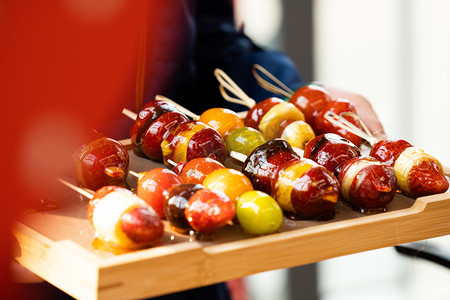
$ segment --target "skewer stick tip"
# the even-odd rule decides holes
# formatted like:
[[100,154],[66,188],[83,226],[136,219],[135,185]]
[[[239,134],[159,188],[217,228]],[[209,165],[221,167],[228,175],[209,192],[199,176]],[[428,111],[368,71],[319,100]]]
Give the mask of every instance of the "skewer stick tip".
[[231,157],[241,162],[246,162],[244,161],[248,158],[247,157],[246,155],[239,152],[233,151],[230,152],[230,157]]
[[128,117],[133,120],[136,120],[137,118],[137,114],[133,112],[132,111],[125,108],[122,110],[122,114]]
[[94,191],[87,189],[79,187],[61,178],[57,178],[58,181],[63,184],[72,189],[76,191],[84,196],[89,199],[92,199],[94,192]]
[[130,170],[129,173],[131,175],[135,177],[139,180],[145,175],[145,172],[142,172],[138,173]]

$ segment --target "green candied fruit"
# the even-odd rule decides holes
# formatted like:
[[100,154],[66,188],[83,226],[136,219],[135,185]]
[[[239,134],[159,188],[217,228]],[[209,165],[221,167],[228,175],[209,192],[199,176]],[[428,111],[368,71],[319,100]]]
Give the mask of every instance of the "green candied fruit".
[[248,127],[242,127],[235,130],[228,135],[225,140],[228,153],[229,155],[233,151],[238,152],[244,154],[248,156],[255,148],[267,142],[260,132],[252,128]]
[[276,232],[281,226],[283,218],[283,213],[278,203],[269,195],[260,191],[252,190],[254,191],[248,191],[241,195],[237,202],[236,211],[236,216],[244,230],[251,234],[260,235],[268,234]]

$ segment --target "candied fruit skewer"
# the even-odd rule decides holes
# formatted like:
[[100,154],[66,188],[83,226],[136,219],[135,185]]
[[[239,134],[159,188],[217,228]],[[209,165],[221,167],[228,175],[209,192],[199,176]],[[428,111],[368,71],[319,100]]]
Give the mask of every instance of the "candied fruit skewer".
[[136,115],[136,119],[130,130],[130,136],[134,152],[139,156],[147,157],[155,161],[162,161],[169,167],[169,159],[177,163],[181,161],[186,161],[198,157],[212,157],[222,162],[226,159],[227,151],[225,144],[219,132],[211,127],[199,121],[190,120],[185,114],[180,112],[176,106],[164,100],[152,100],[146,104],[142,110]]
[[[362,213],[367,213],[385,211],[387,205],[394,199],[396,188],[396,178],[393,168],[387,166],[371,158],[359,157],[355,157],[345,163],[342,171],[337,178],[340,184],[339,190],[344,197],[344,203],[352,209]],[[305,166],[296,165],[296,160],[288,163],[293,165],[291,166],[285,163],[282,165],[288,165],[285,169],[290,171],[285,173],[302,177],[301,171]],[[232,153],[233,157],[242,161],[246,161],[243,167],[249,170],[251,169],[246,167],[247,157],[239,153]],[[255,180],[262,183],[264,180],[263,176],[257,176]],[[283,198],[283,192],[279,192],[275,195],[277,199]],[[334,167],[330,169],[331,166],[323,165],[329,172],[334,172]],[[286,185],[280,185],[278,191],[287,190]],[[264,191],[273,193],[273,184]],[[338,162],[342,158],[341,149],[337,155],[340,158],[335,160]],[[254,161],[265,161],[255,156]],[[285,210],[289,210],[289,205],[285,204]],[[258,167],[251,168],[258,173]],[[271,182],[280,180],[271,178]],[[270,173],[277,173],[273,169]],[[265,170],[262,165],[261,169]],[[355,154],[359,155],[359,151]],[[286,155],[282,155],[286,159]],[[284,199],[289,199],[285,196]],[[286,178],[283,179],[287,182]]]
[[157,243],[164,233],[164,226],[161,220],[153,208],[135,194],[127,189],[116,186],[105,186],[99,189],[95,193],[78,187],[70,183],[63,179],[58,179],[58,181],[81,194],[89,199],[87,210],[87,217],[95,231],[95,236],[101,241],[123,249],[136,249],[152,245]]
[[230,133],[239,128],[244,127],[244,124],[241,118],[238,114],[231,110],[226,108],[212,108],[205,111],[200,115],[198,115],[185,108],[176,102],[163,96],[158,95],[154,98],[161,100],[167,101],[173,105],[179,110],[190,117],[194,120],[202,122],[209,126],[218,131],[221,136],[225,139]]
[[[247,155],[256,147],[266,142],[266,140],[260,132],[253,128],[244,126],[241,116],[229,109],[223,108],[212,108],[207,110],[200,115],[195,114],[174,101],[162,96],[157,96],[156,98],[169,102],[175,106],[181,111],[188,114],[193,118],[215,129],[222,137],[226,145],[228,153],[234,150],[244,151]],[[294,126],[287,126],[283,133],[287,132],[291,133],[296,131]],[[308,136],[306,133],[304,136]]]
[[[298,156],[287,142],[281,139],[276,139],[270,141],[254,150],[250,155],[246,157],[242,169],[243,174],[249,178],[255,189],[266,193],[270,195],[279,203],[283,210],[293,217],[305,219],[314,219],[319,220],[333,218],[335,211],[335,207],[338,200],[339,192],[339,185],[338,181],[331,171],[323,167],[308,159],[303,159]],[[245,157],[232,152],[233,157],[240,159]]]
[[405,193],[411,196],[416,197],[446,192],[449,187],[449,182],[445,176],[450,176],[449,168],[444,166],[434,157],[426,153],[425,151],[414,146],[405,140],[401,139],[396,140],[388,139],[380,139],[373,137],[367,128],[367,132],[354,128],[346,122],[344,118],[335,114],[328,114],[330,121],[335,122],[337,126],[341,126],[353,130],[355,134],[359,134],[364,139],[372,146],[370,153],[371,156],[390,166],[394,167],[400,189]]
[[[306,122],[311,125],[314,130],[318,135],[326,133],[336,133],[353,142],[355,145],[360,146],[362,139],[358,136],[335,125],[329,122],[324,116],[329,112],[334,112],[338,113],[347,112],[353,112],[356,116],[356,107],[350,101],[341,98],[333,99],[330,93],[320,86],[313,84],[308,84],[300,88],[294,92],[284,88],[284,84],[280,84],[278,79],[269,72],[259,65],[254,65],[252,71],[258,83],[264,88],[279,95],[286,96],[285,100],[294,105],[303,112]],[[345,117],[357,127],[361,126],[359,119],[349,115]],[[277,83],[278,87],[264,80],[259,74],[259,72],[263,73],[274,82]],[[283,92],[278,91],[279,86],[282,90]]]
[[[219,69],[215,69],[214,73],[220,84],[219,88],[222,95],[227,101],[240,104],[251,108],[245,117],[244,122],[245,126],[253,128],[260,131],[267,140],[281,137],[287,140],[293,145],[299,148],[303,148],[306,143],[311,139],[315,137],[315,133],[310,124],[305,121],[305,117],[301,109],[297,108],[292,104],[275,97],[269,98],[257,103],[242,91],[237,85],[226,73]],[[230,96],[227,91],[238,97],[236,98]]]

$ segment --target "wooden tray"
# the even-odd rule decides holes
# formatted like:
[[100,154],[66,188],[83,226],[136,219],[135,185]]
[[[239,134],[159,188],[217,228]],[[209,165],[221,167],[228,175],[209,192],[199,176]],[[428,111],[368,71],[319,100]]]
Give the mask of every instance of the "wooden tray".
[[[290,267],[317,262],[331,258],[450,234],[450,193],[428,196],[414,200],[398,194],[386,212],[368,216],[354,212],[342,204],[338,204],[338,215],[331,221],[295,221],[285,218],[279,233],[258,237],[245,235],[239,226],[228,226],[218,231],[214,241],[203,242],[172,232],[165,223],[166,231],[160,245],[152,248],[121,254],[98,250],[93,244],[94,232],[86,218],[86,208],[87,200],[64,186],[60,186],[51,198],[61,206],[53,211],[26,213],[12,230],[19,243],[21,250],[17,258],[22,265],[69,294],[77,298],[90,299],[139,298],[155,296],[220,282],[270,270]],[[131,153],[131,171],[145,171],[162,165],[136,157]],[[136,187],[136,179],[130,176],[129,181],[131,187]]]

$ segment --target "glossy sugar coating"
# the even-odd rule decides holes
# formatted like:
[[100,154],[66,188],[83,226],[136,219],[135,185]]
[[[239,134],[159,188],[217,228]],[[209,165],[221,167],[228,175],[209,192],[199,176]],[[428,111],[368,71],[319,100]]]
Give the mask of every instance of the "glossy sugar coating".
[[281,134],[281,138],[286,140],[292,147],[295,147],[303,150],[308,142],[316,137],[315,133],[310,125],[303,121],[299,120],[290,123],[285,127]]
[[235,208],[230,199],[223,193],[205,189],[201,189],[194,193],[189,200],[188,205],[185,211],[185,215],[188,222],[193,229],[199,233],[208,235],[212,235],[220,228],[231,222],[235,215]]
[[389,166],[393,167],[397,159],[404,150],[409,147],[413,147],[413,145],[403,139],[384,139],[376,143],[372,148],[369,155],[386,164]]
[[225,138],[226,146],[229,155],[233,151],[241,153],[248,156],[255,148],[265,143],[267,141],[260,132],[250,127],[242,127],[233,131]]
[[203,184],[204,179],[211,173],[219,169],[226,168],[223,164],[214,159],[206,157],[202,157],[193,159],[186,163],[179,163],[175,171],[179,174],[181,178],[184,183],[188,183]]
[[173,111],[177,111],[175,106],[165,101],[157,100],[152,100],[147,103],[142,110],[138,113],[135,121],[130,129],[130,136],[131,142],[133,146],[133,150],[138,156],[145,157],[146,155],[142,149],[142,139],[148,128],[158,117],[168,112]]
[[443,169],[441,164],[438,160],[421,149],[414,147],[408,147],[399,155],[395,162],[394,167],[398,184],[401,190],[412,197],[417,197],[439,193],[443,193],[447,190],[449,185],[448,181],[443,173]]
[[349,159],[360,156],[360,151],[358,147],[348,140],[336,134],[329,133],[318,136],[309,142],[305,147],[303,157],[310,159],[323,166],[338,176],[338,175],[343,164]]
[[92,190],[96,190],[104,186],[111,185],[126,186],[126,181],[129,165],[129,157],[128,153],[121,143],[110,138],[100,137],[80,147],[73,155],[74,177],[78,185]]
[[183,114],[179,112],[175,111],[170,111],[163,114],[158,117],[149,125],[147,129],[144,133],[141,138],[141,149],[147,157],[155,161],[162,161],[163,159],[161,144],[165,137],[168,132],[173,128],[179,124],[190,120]]
[[222,162],[224,161],[227,156],[227,152],[225,143],[218,132],[204,123],[196,121],[190,121],[176,125],[165,137],[165,138],[161,144],[164,162],[166,165],[170,166],[169,160],[175,163],[182,162],[187,162],[195,158],[202,157],[210,157]]
[[302,159],[300,161],[283,165],[280,170],[272,194],[277,201],[284,210],[297,214],[300,218],[307,219],[329,219],[333,217],[335,208],[339,195],[339,184],[336,178],[330,171],[308,159]]
[[204,123],[208,125],[214,129],[224,138],[236,129],[244,126],[244,122],[236,113],[229,109],[223,108],[213,108],[209,109],[200,115],[199,121]]
[[96,237],[104,242],[126,249],[133,249],[157,242],[162,236],[164,231],[161,220],[155,211],[144,201],[129,190],[115,186],[105,186],[98,190],[88,204],[87,214],[90,221],[95,230]]
[[266,140],[269,140],[280,137],[283,126],[284,123],[294,121],[300,120],[305,121],[304,116],[302,112],[296,107],[292,104],[287,102],[283,102],[279,104],[272,107],[267,113],[263,115],[260,121],[258,128],[261,133],[262,133]]
[[332,101],[331,95],[324,89],[316,85],[307,85],[300,88],[290,97],[289,102],[293,104],[297,107],[304,113],[305,117],[305,121],[309,124],[314,124],[314,120],[320,110],[330,102]]
[[176,185],[183,183],[179,175],[172,171],[168,169],[162,168],[155,168],[145,173],[143,177],[139,179],[137,189],[137,195],[149,204],[158,214],[161,218],[165,218],[164,209],[164,203],[165,197],[169,188]]
[[441,166],[433,160],[423,160],[414,165],[411,170],[408,183],[409,187],[409,195],[414,197],[418,197],[435,194],[444,193],[449,190],[449,183],[447,178],[442,172]]
[[205,188],[199,184],[183,183],[183,184],[172,186],[168,191],[165,199],[164,206],[165,217],[169,223],[171,228],[176,231],[182,233],[186,233],[191,227],[186,219],[185,214],[185,210],[187,206],[189,200],[195,192],[199,190]]
[[414,147],[408,142],[402,139],[393,140],[387,138],[376,143],[371,150],[370,155],[385,163],[390,166],[394,167],[397,178],[398,185],[403,192],[412,197],[418,197],[446,192],[449,187],[449,183],[442,170],[442,166],[437,159],[418,148]]
[[267,194],[260,191],[248,191],[241,195],[237,201],[236,212],[236,216],[240,224],[246,232],[257,235],[269,234],[277,231],[281,226],[283,218],[283,213],[281,208],[274,198]]
[[249,178],[253,185],[254,189],[262,191],[268,194],[271,194],[272,184],[275,180],[280,166],[291,161],[298,161],[301,157],[294,152],[291,146],[285,140],[279,139],[274,139],[258,147],[248,156],[243,165],[242,172]]
[[259,125],[262,118],[270,109],[276,105],[277,105],[284,102],[284,101],[280,99],[275,97],[271,97],[259,102],[253,107],[249,110],[244,121],[245,126],[246,126],[259,130]]
[[253,186],[249,179],[242,173],[236,170],[226,168],[217,170],[208,175],[203,182],[205,188],[226,194],[234,204],[236,203],[238,198],[245,192],[253,190]]
[[386,206],[391,203],[395,196],[397,188],[397,179],[393,168],[386,165],[371,157],[359,157],[351,159],[344,164],[338,178],[341,185],[341,193],[344,203],[359,212],[368,213],[375,211],[382,211],[386,210]]

